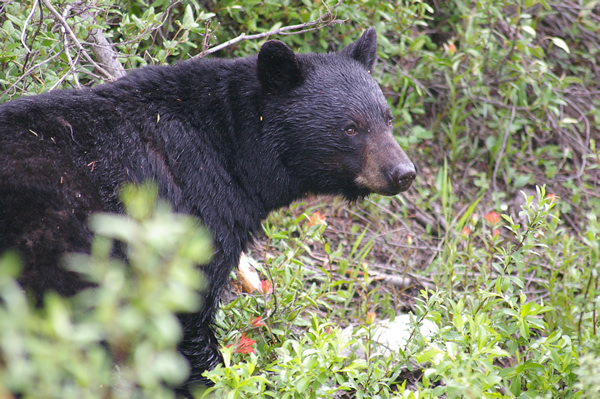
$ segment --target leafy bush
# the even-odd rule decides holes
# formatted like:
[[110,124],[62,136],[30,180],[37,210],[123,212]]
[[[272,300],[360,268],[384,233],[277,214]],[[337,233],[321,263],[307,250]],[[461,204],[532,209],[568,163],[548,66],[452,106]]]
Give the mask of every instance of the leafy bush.
[[[312,199],[271,215],[251,255],[264,280],[262,294],[240,294],[224,305],[217,321],[226,365],[207,374],[216,385],[198,396],[258,397],[599,397],[600,343],[598,336],[599,201],[597,197],[600,118],[597,73],[600,56],[597,33],[600,11],[597,1],[560,2],[499,0],[432,2],[405,0],[393,2],[229,1],[121,1],[100,0],[91,8],[82,3],[63,2],[52,5],[72,30],[73,38],[45,2],[0,2],[0,101],[61,87],[84,86],[110,79],[89,62],[97,60],[90,34],[96,28],[112,42],[124,69],[200,56],[213,45],[247,34],[264,34],[273,29],[313,21],[332,9],[337,19],[348,21],[298,35],[271,35],[302,51],[338,51],[369,25],[377,28],[380,60],[374,75],[380,83],[396,118],[397,138],[419,167],[419,178],[408,193],[392,198],[377,197],[350,205],[336,199]],[[187,368],[174,350],[180,330],[172,313],[195,309],[198,283],[191,264],[205,255],[206,242],[199,238],[197,252],[184,233],[179,244],[132,232],[142,224],[154,232],[191,229],[189,219],[164,213],[164,204],[128,218],[95,225],[100,234],[129,243],[130,267],[109,258],[108,238],[98,238],[91,257],[72,260],[74,268],[89,270],[101,288],[68,300],[49,295],[43,308],[34,310],[14,282],[18,261],[6,254],[1,265],[0,354],[0,394],[20,393],[25,397],[174,396],[164,385],[184,380]],[[415,315],[408,345],[391,355],[373,340],[378,322],[402,312]],[[266,36],[258,40],[241,40],[211,56],[228,57],[256,53]],[[440,327],[434,337],[423,337],[418,328],[427,320]],[[124,293],[118,291],[128,279],[145,282]],[[356,334],[344,341],[340,329],[352,323]],[[153,279],[174,278],[173,286],[156,286]],[[347,348],[362,347],[361,354],[348,355]],[[391,275],[401,283],[382,284]],[[149,358],[165,360],[142,363]]]
[[[187,377],[187,362],[175,349],[182,333],[174,312],[191,312],[200,306],[198,292],[203,286],[196,265],[207,261],[211,253],[210,237],[206,231],[199,228],[196,220],[188,216],[172,214],[167,204],[155,202],[157,191],[153,186],[126,189],[121,197],[130,217],[96,214],[90,224],[97,235],[90,256],[79,255],[71,257],[69,264],[99,286],[66,299],[53,294],[46,295],[43,306],[37,309],[14,281],[19,271],[19,262],[15,255],[7,254],[0,261],[0,391],[5,398],[11,392],[25,398],[96,398],[175,397],[165,384],[180,384]],[[109,258],[115,239],[128,245],[128,263]]]

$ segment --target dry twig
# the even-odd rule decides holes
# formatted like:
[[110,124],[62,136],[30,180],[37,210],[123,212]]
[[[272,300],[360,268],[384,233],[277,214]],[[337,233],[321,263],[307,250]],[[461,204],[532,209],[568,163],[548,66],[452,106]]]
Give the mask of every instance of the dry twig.
[[216,52],[241,41],[246,40],[254,40],[264,38],[273,35],[294,35],[308,32],[318,30],[331,25],[338,24],[342,24],[347,20],[340,20],[336,19],[335,10],[343,1],[339,0],[333,7],[327,9],[327,12],[321,15],[318,19],[302,24],[288,26],[270,30],[270,31],[258,34],[251,35],[247,35],[244,33],[228,41],[203,51],[192,58],[201,58],[205,56]]

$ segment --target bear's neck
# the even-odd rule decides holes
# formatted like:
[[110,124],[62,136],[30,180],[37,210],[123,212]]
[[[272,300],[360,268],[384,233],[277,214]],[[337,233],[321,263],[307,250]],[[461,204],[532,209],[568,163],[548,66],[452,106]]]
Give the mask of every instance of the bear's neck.
[[[208,68],[192,72],[192,76],[199,77],[189,87],[189,92],[177,94],[187,100],[182,105],[184,113],[201,112],[206,118],[197,118],[189,130],[182,133],[187,137],[184,151],[177,161],[178,168],[175,174],[181,188],[180,194],[175,190],[162,190],[173,203],[183,202],[178,210],[195,214],[218,236],[221,231],[224,235],[230,234],[231,228],[253,234],[261,228],[261,223],[271,211],[286,206],[303,195],[300,185],[289,175],[277,152],[277,147],[263,131],[260,89],[256,77],[255,56],[233,61],[218,61],[198,64],[199,68],[208,64]],[[160,186],[168,187],[170,176],[166,176],[165,183]],[[180,78],[190,80],[190,72],[188,68],[186,75]],[[168,172],[173,174],[173,165]],[[244,249],[247,243],[240,243]],[[237,234],[245,237],[249,234]],[[214,209],[220,210],[216,215]]]

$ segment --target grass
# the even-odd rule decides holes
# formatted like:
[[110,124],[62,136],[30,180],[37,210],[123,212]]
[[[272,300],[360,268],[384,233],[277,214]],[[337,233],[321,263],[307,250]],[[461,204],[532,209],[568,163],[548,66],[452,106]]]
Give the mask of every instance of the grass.
[[[373,196],[352,205],[337,198],[310,198],[271,215],[249,256],[273,292],[241,294],[235,287],[219,314],[218,326],[227,366],[208,374],[216,383],[209,394],[218,397],[333,397],[600,398],[600,341],[598,334],[600,235],[599,163],[600,99],[597,79],[599,6],[595,1],[562,2],[491,0],[472,2],[455,0],[440,2],[345,2],[337,9],[339,18],[350,18],[346,25],[298,36],[280,37],[294,48],[316,51],[338,50],[367,26],[375,26],[379,39],[379,61],[375,74],[394,112],[398,140],[418,167],[418,178],[408,192],[394,197]],[[16,318],[25,308],[5,298],[0,308],[0,321],[23,329],[2,329],[32,338],[17,355],[5,343],[0,354],[0,398],[7,381],[18,381],[26,398],[38,372],[55,392],[64,392],[51,382],[77,381],[79,385],[120,383],[126,390],[112,389],[108,397],[172,397],[172,391],[155,388],[185,372],[170,374],[179,360],[171,350],[177,327],[158,333],[150,329],[139,336],[127,336],[128,342],[165,353],[167,367],[149,376],[132,353],[116,375],[101,350],[85,350],[101,340],[57,334],[44,317],[28,309],[31,320]],[[312,2],[271,3],[223,2],[217,11],[186,6],[169,8],[168,1],[159,0],[152,11],[137,5],[121,17],[107,0],[101,4],[107,18],[94,21],[116,37],[138,37],[118,47],[126,67],[172,60],[179,54],[191,54],[214,25],[203,23],[207,12],[215,12],[214,20],[223,23],[216,36],[221,43],[240,33],[264,30],[257,21],[303,22],[318,15],[320,5]],[[2,100],[27,92],[41,92],[61,82],[68,86],[73,79],[68,59],[61,57],[60,29],[50,19],[39,22],[35,13],[24,31],[25,20],[32,8],[15,1],[5,7],[11,18],[2,20]],[[375,340],[379,322],[401,314],[413,314],[407,344],[390,355]],[[78,360],[45,364],[36,350],[58,345],[82,354]],[[14,275],[17,263],[8,256],[1,262],[0,287],[6,298],[20,298],[9,276]],[[227,56],[254,53],[260,43],[246,42],[226,50]],[[84,45],[91,19],[76,23],[73,15],[66,15]],[[50,316],[77,306],[52,299]],[[81,83],[95,82],[98,78],[83,66],[79,71]],[[126,308],[144,320],[155,316],[134,305]],[[143,291],[118,300],[145,304]],[[184,17],[199,23],[177,34]],[[22,36],[38,56],[29,58],[21,45]],[[174,24],[158,26],[169,11]],[[427,322],[437,326],[434,336],[425,333]],[[46,327],[39,336],[31,330],[40,323]],[[340,332],[349,325],[354,332],[349,338]],[[98,370],[96,379],[78,370]],[[163,40],[176,47],[166,52]],[[28,397],[39,397],[39,389]]]

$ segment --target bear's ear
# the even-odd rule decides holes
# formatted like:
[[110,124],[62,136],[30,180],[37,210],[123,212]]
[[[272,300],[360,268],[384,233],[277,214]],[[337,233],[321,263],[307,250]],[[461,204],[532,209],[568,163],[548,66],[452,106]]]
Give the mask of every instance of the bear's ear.
[[351,44],[341,51],[342,55],[352,58],[358,61],[371,73],[373,69],[377,55],[377,37],[375,29],[371,27],[365,31],[361,37],[354,43]]
[[274,40],[270,40],[263,44],[258,55],[257,68],[258,78],[262,87],[268,91],[283,91],[288,90],[301,84],[303,80],[301,68],[297,58],[292,49],[282,42]]

